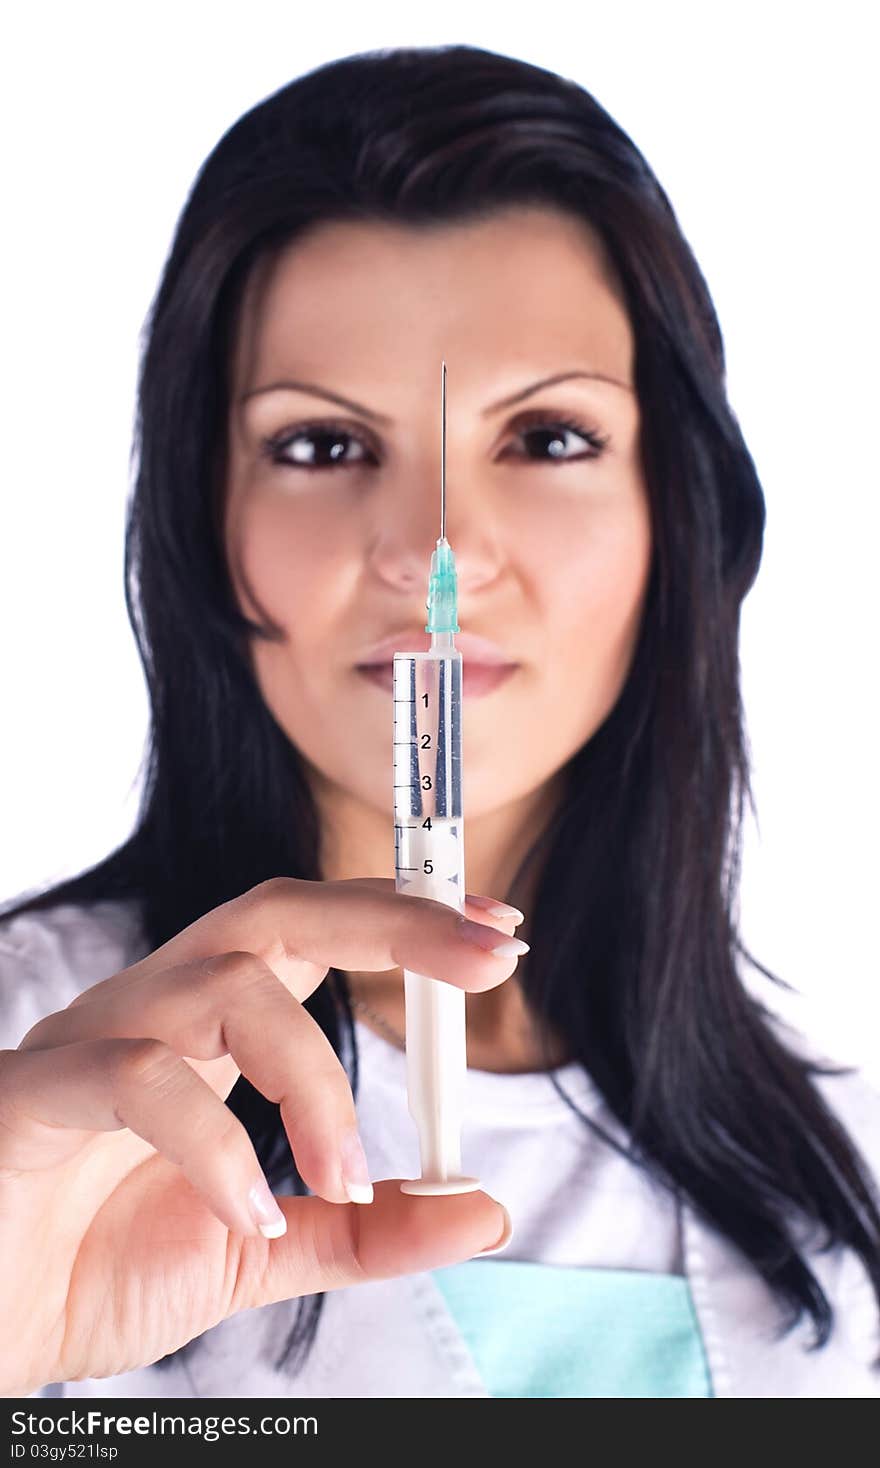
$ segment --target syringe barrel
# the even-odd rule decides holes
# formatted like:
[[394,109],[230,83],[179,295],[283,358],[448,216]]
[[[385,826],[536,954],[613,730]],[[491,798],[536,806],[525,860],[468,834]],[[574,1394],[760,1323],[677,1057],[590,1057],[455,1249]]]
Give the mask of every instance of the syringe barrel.
[[[464,839],[461,784],[461,657],[450,634],[434,634],[432,650],[426,653],[397,653],[394,657],[394,786],[396,891],[427,898],[464,910]],[[465,992],[451,984],[405,970],[408,1105],[419,1134],[423,1178],[444,1182],[461,1174],[461,1132],[466,1066]]]
[[[453,646],[424,653],[395,653],[393,663],[394,709],[394,808],[396,821],[405,820],[409,830],[415,820],[461,820],[461,700],[462,674],[461,653]],[[435,634],[435,641],[452,642],[452,635]],[[414,882],[417,876],[434,874],[408,872],[405,880]],[[422,895],[438,896],[433,890]]]

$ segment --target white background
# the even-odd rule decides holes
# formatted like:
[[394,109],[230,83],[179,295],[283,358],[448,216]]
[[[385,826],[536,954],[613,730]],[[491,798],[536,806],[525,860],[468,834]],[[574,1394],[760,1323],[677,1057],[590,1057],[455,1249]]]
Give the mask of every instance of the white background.
[[249,0],[249,4],[22,5],[7,28],[1,85],[3,153],[3,453],[0,583],[3,673],[0,898],[75,872],[110,851],[132,828],[147,702],[122,596],[122,544],[139,332],[189,187],[203,159],[233,120],[276,88],[326,59],[382,46],[466,41],[550,67],[584,84],[631,135],[659,176],[706,275],[725,333],[731,398],[762,477],[768,509],[764,564],[743,613],[742,668],[761,833],[749,822],[742,894],[742,932],[753,952],[804,996],[788,997],[759,979],[757,990],[811,1031],[840,1059],[859,1061],[880,1080],[875,833],[878,815],[876,683],[878,516],[877,107],[867,4],[543,3],[529,14],[451,2],[424,12],[388,4],[313,7]]

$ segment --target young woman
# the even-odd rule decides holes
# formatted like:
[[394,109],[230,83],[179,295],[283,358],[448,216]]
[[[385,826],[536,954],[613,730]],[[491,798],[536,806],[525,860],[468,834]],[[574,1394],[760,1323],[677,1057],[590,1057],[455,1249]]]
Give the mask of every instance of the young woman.
[[[827,1065],[746,990],[735,917],[741,823],[750,785],[738,679],[738,611],[759,567],[764,517],[762,489],[725,392],[722,340],[706,286],[665,195],[636,147],[587,92],[550,72],[481,49],[455,46],[351,56],[301,77],[241,117],[210,154],[185,205],[149,320],[139,384],[138,469],[126,544],[128,606],[149,683],[153,723],[142,807],[133,836],[92,871],[7,908],[0,931],[0,1243],[2,1386],[7,1393],[241,1396],[877,1396],[879,1099],[859,1076]],[[448,361],[448,535],[457,557],[465,682],[466,917],[394,890],[388,668],[392,651],[425,645],[424,606],[439,506],[438,366]],[[464,1161],[487,1191],[436,1199],[400,1193],[419,1165],[405,1087],[403,968],[466,989],[469,1061]]]

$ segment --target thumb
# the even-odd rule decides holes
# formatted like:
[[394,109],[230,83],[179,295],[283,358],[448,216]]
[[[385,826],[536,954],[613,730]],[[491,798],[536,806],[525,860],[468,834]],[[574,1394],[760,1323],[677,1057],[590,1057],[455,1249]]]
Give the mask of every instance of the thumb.
[[440,1196],[407,1195],[400,1191],[400,1180],[390,1179],[375,1183],[373,1203],[338,1205],[317,1197],[277,1199],[287,1221],[287,1234],[273,1241],[247,1240],[246,1248],[269,1249],[263,1268],[241,1268],[231,1313],[308,1294],[322,1292],[372,1280],[414,1273],[457,1263],[509,1240],[510,1218],[503,1206],[483,1192]]

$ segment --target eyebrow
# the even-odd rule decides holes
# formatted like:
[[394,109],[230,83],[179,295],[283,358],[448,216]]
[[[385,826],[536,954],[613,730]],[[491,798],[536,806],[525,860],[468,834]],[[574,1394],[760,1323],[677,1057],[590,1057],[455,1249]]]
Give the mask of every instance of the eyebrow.
[[[331,390],[312,383],[285,379],[248,391],[238,399],[241,404],[256,396],[280,391],[296,391],[328,400],[355,412],[374,422],[387,425],[391,423],[391,419]],[[484,409],[481,416],[485,418],[520,402],[545,387],[561,382],[577,378],[594,380],[615,386],[629,392],[634,392],[633,385],[599,372],[576,369],[555,374],[540,380]]]

